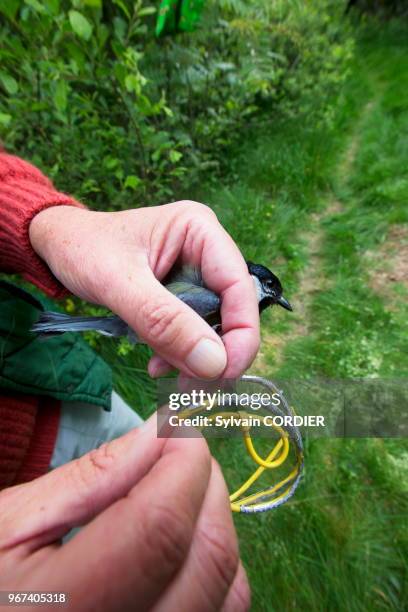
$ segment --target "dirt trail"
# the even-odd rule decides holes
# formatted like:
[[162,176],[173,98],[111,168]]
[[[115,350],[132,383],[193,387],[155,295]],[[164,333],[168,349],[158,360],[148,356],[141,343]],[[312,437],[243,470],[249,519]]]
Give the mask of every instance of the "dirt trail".
[[[293,302],[296,306],[290,330],[282,334],[277,334],[272,330],[263,330],[261,348],[251,370],[255,373],[261,374],[266,372],[268,368],[266,361],[266,353],[273,349],[274,357],[274,369],[277,369],[283,360],[284,348],[288,343],[297,338],[305,336],[309,333],[311,318],[310,310],[314,295],[318,292],[323,290],[327,280],[322,269],[321,260],[321,251],[324,239],[323,222],[328,218],[341,213],[344,205],[337,199],[333,195],[327,199],[327,204],[322,212],[310,214],[310,228],[301,235],[301,239],[306,245],[306,258],[307,264],[303,269],[300,275],[297,294],[293,298]],[[365,106],[350,139],[349,144],[338,167],[337,175],[340,183],[346,182],[358,150],[360,141],[361,126],[367,115],[373,109],[374,101],[370,101]]]
[[394,292],[395,284],[401,284],[408,291],[408,225],[391,226],[386,239],[380,247],[374,251],[369,251],[365,256],[367,267],[370,271],[370,278],[369,283],[371,288],[385,300],[385,307],[391,310],[395,308],[398,301],[398,294]]

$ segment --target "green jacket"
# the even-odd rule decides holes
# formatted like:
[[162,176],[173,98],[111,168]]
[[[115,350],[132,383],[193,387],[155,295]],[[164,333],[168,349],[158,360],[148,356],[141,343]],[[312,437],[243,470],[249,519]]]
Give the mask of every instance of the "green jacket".
[[22,289],[7,282],[0,281],[0,389],[35,395],[48,396],[65,401],[80,401],[103,406],[106,410],[110,410],[112,386],[112,376],[110,368],[87,344],[81,337],[69,333],[45,339],[39,338],[29,331],[33,323],[37,321],[40,311],[51,308],[55,310],[55,304],[44,297],[37,298]]

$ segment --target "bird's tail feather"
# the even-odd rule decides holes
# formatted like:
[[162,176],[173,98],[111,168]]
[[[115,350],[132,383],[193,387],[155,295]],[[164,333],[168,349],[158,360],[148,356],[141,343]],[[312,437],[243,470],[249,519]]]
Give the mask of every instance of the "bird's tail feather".
[[126,327],[123,321],[116,316],[71,316],[67,314],[56,312],[46,311],[41,313],[38,321],[32,326],[31,331],[41,335],[50,335],[68,332],[73,332],[96,331],[104,335],[113,336],[126,335]]

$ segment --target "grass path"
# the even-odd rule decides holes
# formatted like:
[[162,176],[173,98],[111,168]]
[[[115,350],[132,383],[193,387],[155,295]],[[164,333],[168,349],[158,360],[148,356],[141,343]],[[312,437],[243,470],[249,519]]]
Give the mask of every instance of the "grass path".
[[[329,280],[323,269],[322,258],[322,249],[325,236],[324,224],[334,216],[339,215],[343,209],[343,203],[330,191],[323,201],[324,209],[320,212],[311,213],[308,220],[309,228],[300,234],[300,241],[305,245],[304,256],[307,263],[299,275],[297,291],[291,299],[296,306],[294,314],[294,319],[288,331],[279,336],[270,329],[263,333],[263,342],[258,356],[252,367],[253,371],[258,374],[264,373],[267,366],[265,355],[272,344],[275,348],[274,357],[274,365],[277,370],[284,359],[284,348],[294,340],[308,335],[311,326],[313,298],[319,291],[323,291]],[[354,162],[361,138],[361,126],[373,107],[374,101],[368,100],[362,110],[358,120],[348,139],[348,143],[340,161],[336,173],[339,181],[345,181],[350,172]]]

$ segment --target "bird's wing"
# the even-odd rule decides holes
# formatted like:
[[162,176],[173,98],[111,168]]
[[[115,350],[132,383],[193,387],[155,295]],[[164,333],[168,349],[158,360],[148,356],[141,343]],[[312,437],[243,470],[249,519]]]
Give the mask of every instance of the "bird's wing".
[[189,306],[203,318],[208,322],[212,321],[219,314],[221,302],[220,298],[213,292],[201,286],[197,286],[185,281],[177,281],[166,285],[166,288],[177,297]]
[[203,287],[203,281],[200,269],[196,267],[192,266],[185,265],[181,267],[175,267],[169,274],[164,281],[164,285],[167,287],[172,284],[179,282],[186,283],[199,287]]

